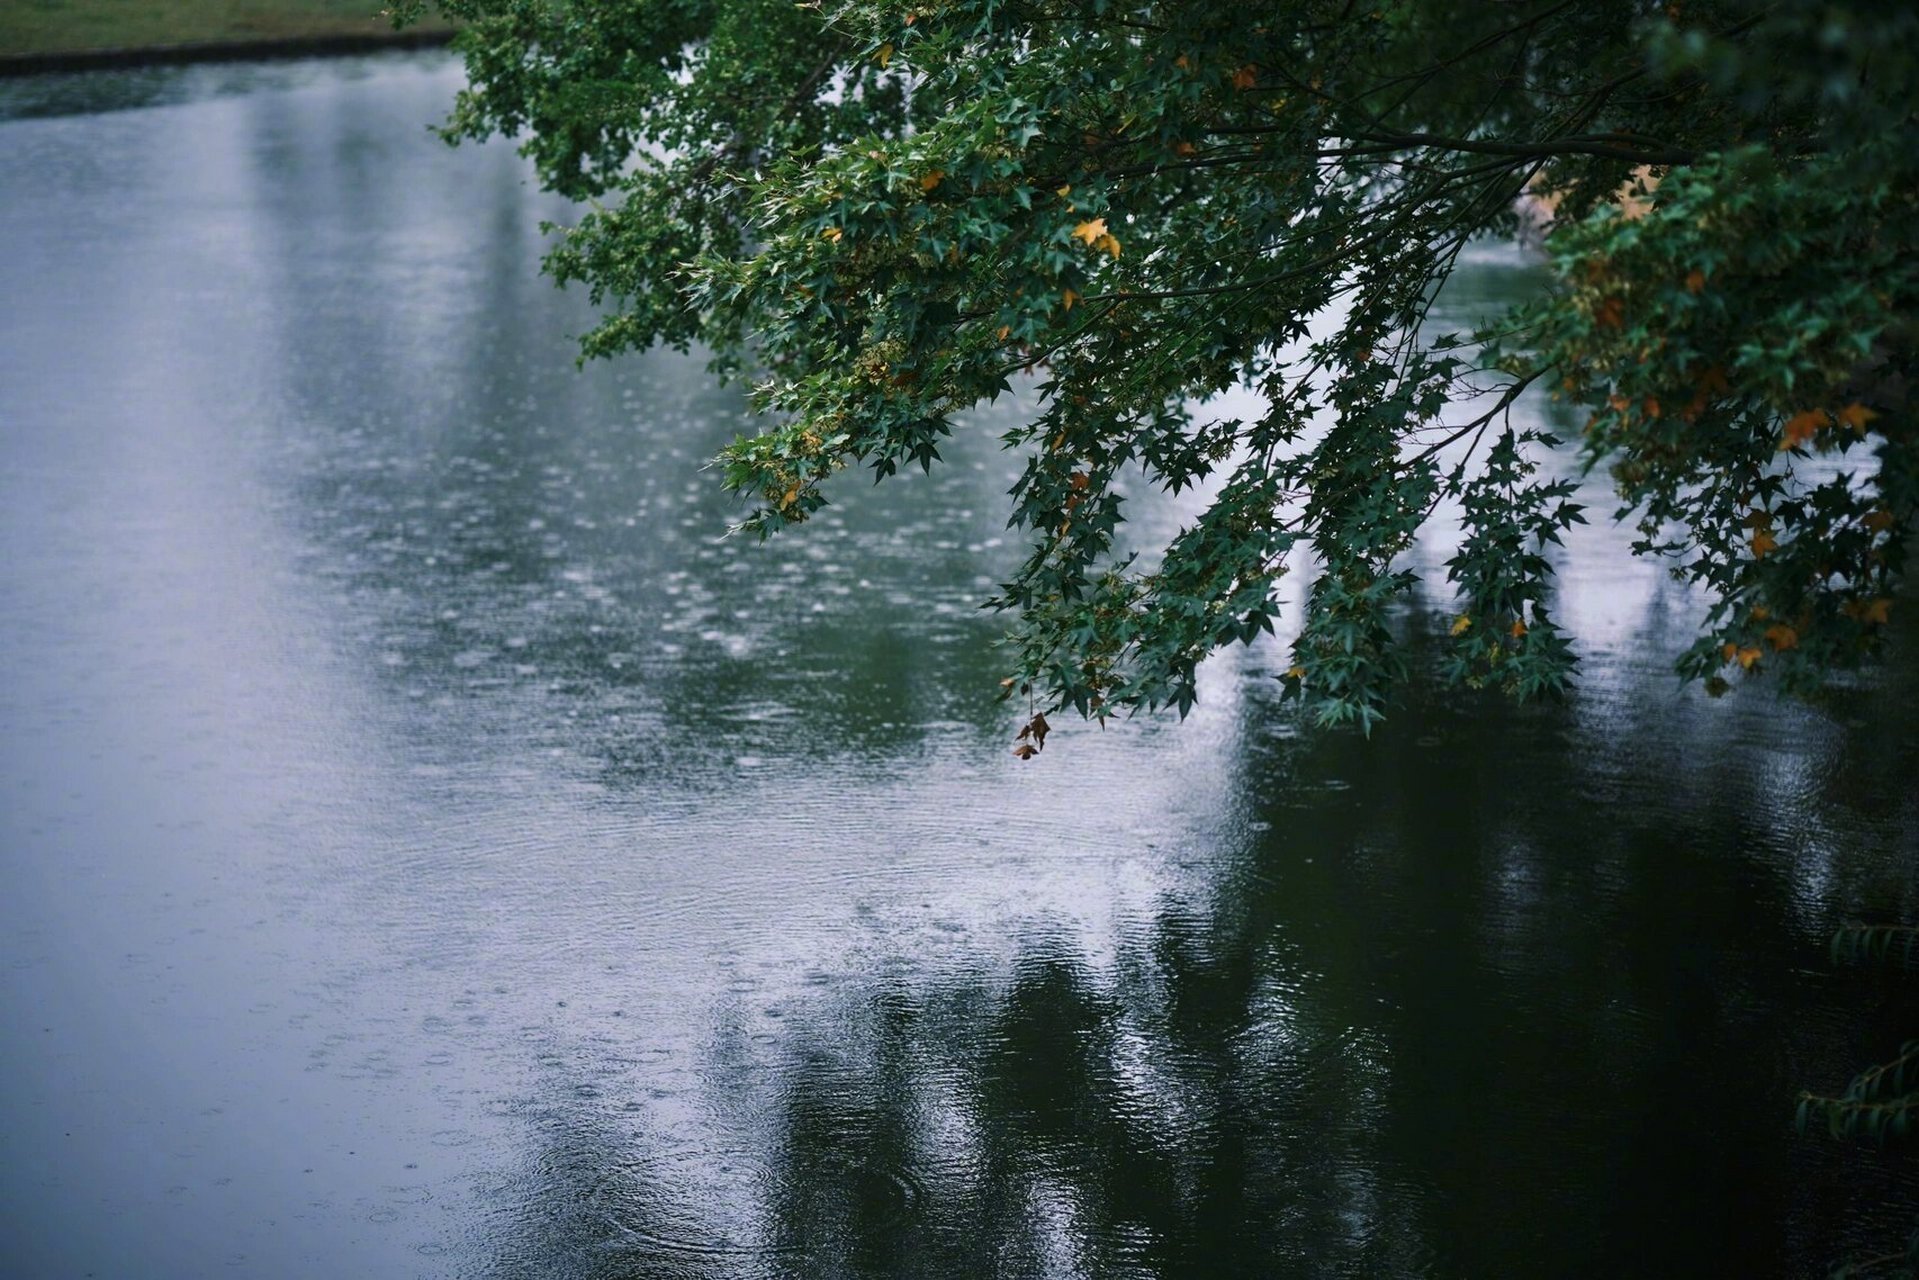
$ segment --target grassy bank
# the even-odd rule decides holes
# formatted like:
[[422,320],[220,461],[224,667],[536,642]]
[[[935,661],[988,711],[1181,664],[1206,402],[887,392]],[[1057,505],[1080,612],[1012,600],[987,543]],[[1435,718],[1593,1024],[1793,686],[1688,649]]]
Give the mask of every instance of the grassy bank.
[[387,0],[0,0],[0,58],[113,49],[141,49],[201,45],[377,38],[392,32],[391,23],[380,14]]

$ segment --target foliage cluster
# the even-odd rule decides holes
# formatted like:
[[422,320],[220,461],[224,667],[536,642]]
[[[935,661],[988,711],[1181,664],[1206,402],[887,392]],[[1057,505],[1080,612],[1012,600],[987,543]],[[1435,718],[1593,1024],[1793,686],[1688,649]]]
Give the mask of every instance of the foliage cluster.
[[[725,450],[724,482],[757,502],[744,526],[768,534],[818,512],[837,472],[931,466],[959,416],[1032,377],[1038,408],[1003,440],[1024,457],[1010,518],[1028,536],[1027,557],[992,602],[1015,617],[1009,687],[1092,716],[1193,703],[1196,665],[1211,651],[1274,631],[1283,574],[1311,578],[1286,684],[1326,723],[1374,724],[1406,666],[1393,618],[1414,584],[1405,553],[1444,499],[1465,513],[1447,667],[1456,680],[1534,698],[1567,684],[1574,650],[1552,614],[1552,546],[1582,512],[1541,460],[1562,442],[1516,425],[1508,409],[1529,387],[1583,406],[1585,459],[1610,468],[1640,546],[1707,590],[1713,612],[1679,669],[1723,692],[1728,677],[1771,670],[1802,691],[1880,648],[1919,493],[1908,399],[1918,281],[1913,13],[1903,3],[1563,0],[1296,0],[1256,7],[1208,0],[447,0],[471,74],[448,137],[519,136],[549,187],[591,204],[548,261],[607,308],[586,354],[699,343],[750,383],[765,428]],[[1552,204],[1554,287],[1546,299],[1465,339],[1423,324],[1436,292],[1475,238],[1512,234],[1522,196]],[[1164,547],[1131,548],[1123,536],[1128,493],[1202,485],[1205,508]],[[1227,418],[1210,406],[1235,387],[1258,392],[1259,412]]]

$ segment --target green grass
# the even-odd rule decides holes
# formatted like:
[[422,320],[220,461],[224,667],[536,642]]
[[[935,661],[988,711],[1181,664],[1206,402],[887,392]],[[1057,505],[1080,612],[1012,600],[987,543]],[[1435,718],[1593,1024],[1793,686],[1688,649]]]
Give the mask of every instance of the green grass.
[[388,0],[0,0],[0,56],[217,42],[270,40],[383,33],[392,28],[381,12]]

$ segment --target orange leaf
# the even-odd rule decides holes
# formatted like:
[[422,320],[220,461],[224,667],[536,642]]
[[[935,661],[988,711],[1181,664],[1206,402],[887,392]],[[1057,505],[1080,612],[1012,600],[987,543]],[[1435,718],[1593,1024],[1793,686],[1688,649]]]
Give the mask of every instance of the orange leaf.
[[1782,651],[1798,647],[1799,636],[1795,628],[1783,623],[1777,623],[1765,630],[1764,637],[1774,649]]
[[1197,149],[1194,144],[1188,141],[1180,141],[1174,148],[1176,154],[1183,156],[1189,156],[1195,154]]
[[1858,433],[1863,433],[1867,424],[1881,415],[1856,401],[1838,412],[1837,418],[1839,422]]
[[1742,668],[1750,671],[1762,656],[1762,651],[1756,647],[1745,647],[1737,650],[1737,658]]
[[1738,646],[1730,642],[1728,642],[1723,645],[1721,650],[1723,659],[1727,662],[1731,662],[1737,657],[1738,651]]
[[1616,295],[1606,299],[1594,312],[1595,321],[1601,328],[1622,328],[1624,318],[1623,303]]
[[1249,64],[1237,69],[1232,76],[1232,85],[1237,90],[1245,90],[1253,88],[1258,82],[1258,71],[1256,66]]
[[1070,311],[1080,298],[1080,294],[1068,287],[1060,296],[1065,310]]
[[1863,615],[1864,621],[1883,625],[1889,621],[1889,612],[1892,601],[1888,598],[1878,598],[1865,608]]
[[1688,292],[1696,295],[1703,290],[1706,280],[1704,273],[1698,269],[1693,269],[1686,278],[1685,283]]
[[1117,259],[1121,252],[1120,244],[1115,237],[1110,234],[1102,234],[1094,243],[1094,247],[1109,254],[1113,259]]
[[1755,558],[1762,558],[1779,545],[1776,539],[1768,530],[1762,528],[1755,531],[1751,538],[1751,546]]
[[1895,521],[1893,515],[1888,511],[1882,509],[1868,513],[1863,519],[1863,523],[1867,529],[1875,533],[1884,531],[1892,527]]
[[1782,450],[1792,448],[1812,439],[1819,429],[1829,424],[1829,416],[1824,409],[1811,409],[1800,412],[1787,419],[1783,427]]
[[1527,633],[1528,629],[1523,619],[1515,619],[1509,630],[1509,634],[1516,639],[1524,637]]
[[945,175],[943,170],[935,168],[918,180],[923,191],[929,192],[939,185]]

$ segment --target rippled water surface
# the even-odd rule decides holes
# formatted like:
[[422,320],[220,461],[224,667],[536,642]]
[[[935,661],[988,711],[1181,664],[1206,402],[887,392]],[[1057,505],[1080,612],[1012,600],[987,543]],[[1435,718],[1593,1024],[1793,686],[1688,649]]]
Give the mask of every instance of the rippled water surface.
[[[1696,605],[1605,527],[1581,530],[1566,555],[1564,612],[1584,637],[1582,692],[1553,711],[1436,698],[1422,683],[1374,741],[1300,736],[1276,702],[1277,647],[1222,657],[1190,721],[1061,729],[1038,762],[1013,761],[984,596],[1017,551],[1001,523],[1013,470],[986,415],[934,477],[847,491],[822,522],[761,548],[718,539],[731,509],[701,465],[744,419],[695,359],[666,354],[575,372],[570,339],[588,315],[536,276],[542,218],[558,216],[507,146],[449,151],[426,134],[460,81],[441,57],[29,80],[0,99],[0,661],[0,1274],[24,1277],[1186,1277],[1810,1274],[1847,1248],[1893,1248],[1912,1224],[1901,1165],[1791,1134],[1791,1100],[1898,1044],[1898,988],[1828,969],[1823,939],[1843,918],[1912,914],[1919,835],[1919,689],[1910,660],[1816,711],[1751,692],[1714,704],[1667,676]],[[1532,286],[1518,255],[1488,250],[1446,300],[1461,321]],[[1404,619],[1416,642],[1444,626],[1443,592]],[[1144,524],[1169,529],[1182,510],[1141,502]]]

